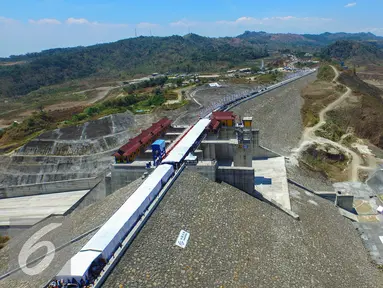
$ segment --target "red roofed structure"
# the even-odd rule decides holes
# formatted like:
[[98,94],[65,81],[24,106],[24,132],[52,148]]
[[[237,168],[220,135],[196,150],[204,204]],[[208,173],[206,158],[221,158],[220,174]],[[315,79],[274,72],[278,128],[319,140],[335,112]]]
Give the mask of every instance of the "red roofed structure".
[[131,162],[145,149],[160,136],[163,135],[170,126],[172,121],[167,118],[164,118],[159,121],[155,123],[149,128],[143,131],[137,136],[129,140],[129,142],[122,146],[120,148],[117,152],[112,155],[116,158],[116,163],[127,163]]
[[217,112],[213,112],[211,118],[213,120],[219,121],[223,126],[227,126],[230,127],[234,126],[236,116],[230,111],[215,111]]

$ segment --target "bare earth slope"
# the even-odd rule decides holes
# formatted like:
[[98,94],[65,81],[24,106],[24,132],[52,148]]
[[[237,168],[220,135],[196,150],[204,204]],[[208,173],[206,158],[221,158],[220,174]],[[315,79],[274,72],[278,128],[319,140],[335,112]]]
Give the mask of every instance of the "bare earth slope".
[[342,73],[339,78],[339,82],[351,88],[356,99],[332,114],[328,115],[332,118],[342,127],[353,127],[356,135],[361,138],[366,138],[375,145],[383,149],[383,91],[373,86],[368,84],[361,80],[356,76],[349,73]]

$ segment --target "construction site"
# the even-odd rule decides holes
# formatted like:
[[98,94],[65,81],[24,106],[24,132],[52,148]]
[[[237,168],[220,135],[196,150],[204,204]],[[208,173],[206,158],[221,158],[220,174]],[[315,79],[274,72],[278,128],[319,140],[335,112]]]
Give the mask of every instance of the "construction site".
[[[190,111],[182,111],[177,115],[140,116],[133,118],[128,113],[112,115],[83,125],[46,132],[28,143],[11,155],[0,158],[0,230],[12,238],[0,252],[0,287],[50,287],[53,280],[84,287],[173,287],[379,287],[383,279],[377,265],[383,265],[383,215],[378,211],[383,205],[383,168],[377,164],[365,182],[358,181],[332,183],[322,175],[310,171],[296,164],[293,149],[300,146],[303,128],[297,109],[301,106],[300,90],[316,78],[316,70],[310,70],[263,89],[244,93],[231,97],[222,90],[214,96],[223,100],[207,108],[209,89],[193,94],[198,104]],[[35,239],[32,246],[44,241],[54,246],[31,251],[24,248],[28,239]],[[47,253],[55,256],[37,273],[25,273],[27,267],[40,267]],[[25,258],[24,266],[20,264],[20,258]]]

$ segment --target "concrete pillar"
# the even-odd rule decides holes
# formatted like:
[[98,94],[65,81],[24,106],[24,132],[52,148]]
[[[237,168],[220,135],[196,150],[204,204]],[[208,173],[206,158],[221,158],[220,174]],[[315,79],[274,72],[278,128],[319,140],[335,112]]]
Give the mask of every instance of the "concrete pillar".
[[243,191],[253,195],[254,191],[254,169],[245,167],[218,167],[217,172],[217,181],[227,183]]
[[252,144],[250,143],[240,143],[236,145],[235,144],[234,164],[235,167],[252,167],[252,149]]
[[112,192],[112,174],[110,173],[105,176],[105,184],[106,196],[110,195]]
[[259,130],[253,130],[251,131],[252,135],[252,142],[253,148],[255,148],[259,146]]

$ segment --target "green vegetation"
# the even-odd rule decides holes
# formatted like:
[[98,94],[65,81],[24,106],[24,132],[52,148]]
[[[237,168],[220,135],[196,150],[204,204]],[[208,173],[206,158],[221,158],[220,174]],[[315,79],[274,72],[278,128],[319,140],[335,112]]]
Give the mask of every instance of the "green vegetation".
[[339,64],[339,61],[346,62],[357,65],[362,64],[364,65],[369,64],[374,64],[383,63],[383,52],[382,47],[379,46],[379,42],[366,41],[340,40],[330,45],[322,50],[321,55],[322,58],[329,61],[336,60]]
[[148,80],[140,82],[135,84],[131,84],[128,86],[123,88],[124,91],[129,94],[133,94],[136,91],[141,89],[153,87],[158,86],[162,86],[167,82],[168,78],[166,77],[155,77],[157,78],[152,78]]
[[302,68],[306,67],[311,68],[315,67],[319,64],[318,63],[308,62],[297,62],[295,65],[296,68]]
[[315,144],[309,147],[304,151],[302,161],[313,170],[324,173],[329,179],[336,181],[345,181],[347,178],[347,173],[346,169],[349,161],[349,158],[341,152],[335,148],[329,145],[324,146]]
[[0,249],[4,248],[4,247],[9,240],[10,239],[9,236],[1,236],[0,234]]
[[337,84],[335,87],[335,89],[336,91],[341,93],[344,94],[347,90],[345,86],[340,84]]
[[[41,107],[41,111],[36,112],[21,123],[15,123],[9,127],[1,131],[0,136],[0,143],[1,151],[6,152],[24,144],[45,131],[55,129],[59,127],[73,126],[108,115],[118,113],[122,113],[129,110],[135,113],[148,113],[157,107],[160,107],[166,100],[164,96],[163,91],[159,89],[155,89],[153,94],[130,95],[98,103],[79,111],[74,111],[73,115],[57,112],[58,111],[47,112]],[[169,107],[163,107],[166,109],[177,109],[176,105]],[[180,106],[186,105],[184,101]]]
[[42,87],[66,82],[70,80],[91,77],[100,77],[112,79],[123,79],[129,76],[148,74],[156,72],[163,73],[169,72],[178,73],[189,73],[195,71],[205,71],[210,72],[225,69],[230,65],[240,65],[268,55],[266,46],[261,44],[255,44],[244,41],[235,44],[231,38],[209,38],[191,34],[182,37],[178,36],[164,37],[141,37],[123,40],[114,43],[102,44],[89,47],[81,47],[66,49],[56,49],[20,58],[27,58],[27,63],[20,65],[0,66],[0,97],[15,97],[21,95],[25,95]]
[[331,121],[327,121],[321,128],[317,130],[315,134],[320,137],[322,137],[330,140],[335,142],[339,142],[343,134],[345,134],[345,132],[337,125],[333,122]]
[[335,76],[335,73],[333,69],[328,65],[321,65],[319,69],[317,78],[324,81],[328,81],[329,82],[333,80]]
[[317,35],[309,34],[298,35],[289,33],[289,34],[276,33],[256,32],[247,31],[236,38],[246,40],[252,43],[262,43],[267,44],[269,49],[282,52],[283,53],[315,52],[321,48],[338,40],[374,41],[379,43],[383,42],[383,38],[370,33],[328,33],[328,32]]
[[319,122],[319,112],[324,108],[334,101],[341,95],[345,92],[345,87],[342,85],[335,85],[331,82],[320,80],[316,80],[310,84],[302,90],[301,95],[304,100],[304,103],[301,109],[302,120],[305,127],[311,127],[315,125]]
[[[318,113],[314,113],[316,112],[309,110],[303,115],[304,121],[304,126],[307,127],[312,127],[316,125],[319,121],[320,120],[319,117]],[[303,112],[303,109],[302,110]]]
[[257,83],[264,84],[276,82],[280,80],[283,74],[281,72],[275,71],[273,72],[272,72],[265,74],[258,75],[256,79],[255,80]]
[[351,148],[351,144],[355,143],[358,139],[357,137],[352,134],[347,135],[344,139],[343,137],[342,144],[343,144],[348,147]]
[[0,136],[0,143],[1,151],[6,152],[26,143],[30,140],[34,138],[46,130],[55,128],[55,123],[50,115],[44,111],[43,112],[35,113],[31,116],[21,123],[14,123],[9,127],[3,130],[2,134]]

